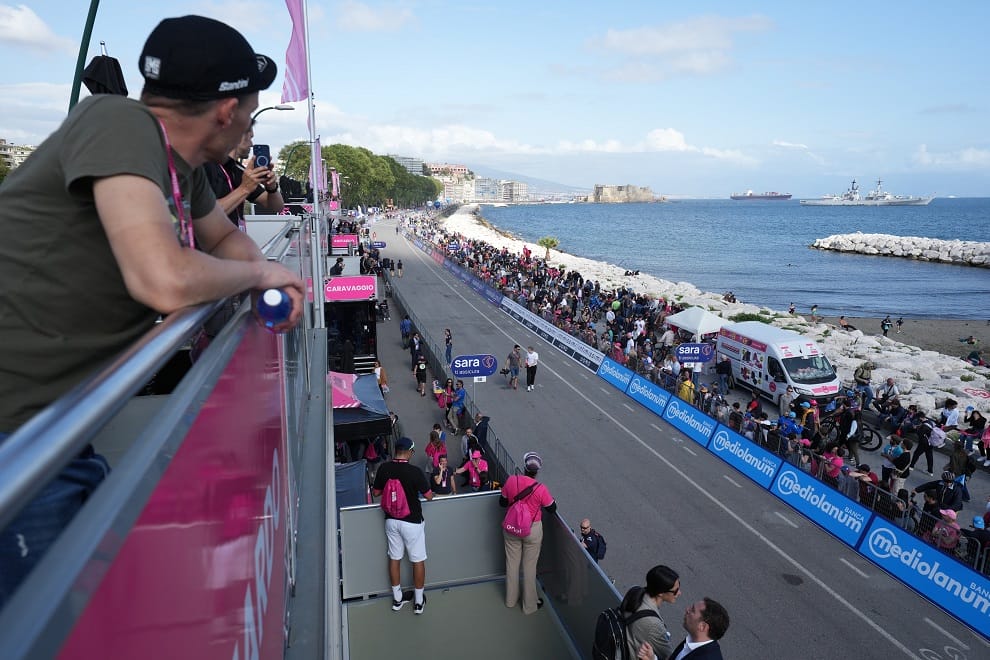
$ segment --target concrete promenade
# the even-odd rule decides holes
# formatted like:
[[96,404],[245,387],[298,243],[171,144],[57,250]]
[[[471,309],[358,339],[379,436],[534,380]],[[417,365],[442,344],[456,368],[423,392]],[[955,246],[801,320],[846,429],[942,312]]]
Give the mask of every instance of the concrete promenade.
[[[608,540],[608,554],[601,564],[621,591],[642,581],[647,569],[662,562],[680,572],[683,592],[676,604],[660,610],[677,642],[684,636],[680,624],[685,607],[707,595],[727,606],[733,622],[722,644],[726,658],[940,657],[975,658],[990,655],[990,644],[710,454],[543,341],[483,299],[394,232],[394,225],[380,222],[372,227],[388,245],[383,254],[404,263],[404,278],[391,280],[424,326],[419,329],[441,348],[444,327],[453,331],[454,354],[493,353],[502,364],[513,343],[535,346],[541,357],[534,392],[509,389],[498,374],[473,387],[475,401],[517,462],[525,451],[536,450],[545,458],[541,477],[558,501],[559,512],[573,529],[586,516]],[[431,425],[442,417],[434,399],[417,395],[408,354],[400,345],[398,326],[401,315],[394,308],[391,321],[379,325],[379,348],[392,388],[387,401],[400,418],[403,431],[417,442],[416,462],[426,464],[423,452]],[[990,480],[983,471],[970,484],[973,500],[959,517],[965,528],[990,495]],[[863,459],[879,474],[879,455],[863,454]],[[915,470],[907,484],[911,488],[929,479]],[[936,455],[936,472],[947,459]],[[453,442],[448,451],[456,457],[459,446]]]

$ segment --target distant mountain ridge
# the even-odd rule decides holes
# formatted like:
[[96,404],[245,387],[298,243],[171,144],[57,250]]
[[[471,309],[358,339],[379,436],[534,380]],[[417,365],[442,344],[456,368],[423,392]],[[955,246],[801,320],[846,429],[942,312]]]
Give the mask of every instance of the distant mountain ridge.
[[474,166],[468,165],[469,169],[479,177],[517,181],[528,185],[531,192],[554,192],[587,194],[591,192],[589,188],[584,188],[532,177],[528,177],[517,173],[499,170],[483,166]]

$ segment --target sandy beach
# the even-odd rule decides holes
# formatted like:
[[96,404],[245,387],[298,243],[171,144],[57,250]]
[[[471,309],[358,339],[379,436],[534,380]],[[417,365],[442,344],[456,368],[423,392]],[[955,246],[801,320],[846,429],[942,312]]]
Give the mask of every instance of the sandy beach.
[[[990,368],[973,366],[961,359],[975,348],[959,340],[973,334],[979,341],[978,347],[984,348],[990,340],[990,327],[986,320],[912,319],[907,315],[900,334],[893,327],[886,338],[882,337],[879,318],[847,317],[847,321],[858,329],[854,332],[839,330],[836,317],[825,318],[822,322],[812,324],[807,317],[745,303],[727,303],[720,294],[702,291],[689,282],[671,282],[649,274],[628,276],[621,267],[580,257],[556,250],[549,250],[549,264],[579,271],[586,279],[598,280],[604,288],[611,289],[621,285],[639,292],[672,300],[685,307],[698,306],[728,319],[740,313],[759,314],[774,325],[796,331],[821,343],[841,379],[851,383],[853,370],[867,359],[877,365],[872,375],[876,384],[892,376],[901,390],[902,399],[929,411],[939,408],[947,397],[957,400],[962,408],[971,405],[982,411],[990,411]],[[465,205],[443,221],[447,230],[520,253],[524,245],[538,256],[543,256],[547,250],[531,242],[527,242],[495,227],[481,217],[478,205]]]
[[[911,319],[905,316],[901,333],[897,334],[896,325],[887,333],[890,339],[929,351],[934,351],[948,356],[963,357],[967,355],[975,348],[985,348],[990,340],[990,325],[987,321],[940,319]],[[880,328],[881,318],[868,318],[847,316],[845,320],[866,335],[883,336]],[[978,346],[971,346],[959,340],[973,335],[979,342]],[[825,322],[838,327],[838,317],[825,317]],[[891,318],[896,322],[896,316]]]

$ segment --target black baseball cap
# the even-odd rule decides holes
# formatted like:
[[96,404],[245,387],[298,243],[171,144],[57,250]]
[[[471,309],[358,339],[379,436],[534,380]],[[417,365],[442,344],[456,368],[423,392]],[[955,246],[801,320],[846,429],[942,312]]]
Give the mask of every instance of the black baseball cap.
[[223,22],[200,16],[189,15],[162,20],[148,37],[139,59],[139,68],[145,80],[145,92],[170,98],[205,101],[231,97],[267,89],[273,82],[277,74],[277,66],[269,57],[255,53],[247,40],[236,30]]

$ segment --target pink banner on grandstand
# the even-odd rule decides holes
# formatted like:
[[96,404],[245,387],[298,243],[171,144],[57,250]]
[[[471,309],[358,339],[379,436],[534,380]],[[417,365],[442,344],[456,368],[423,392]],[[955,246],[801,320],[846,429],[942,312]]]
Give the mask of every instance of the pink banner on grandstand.
[[283,370],[273,373],[281,363],[281,339],[250,323],[245,336],[192,425],[59,654],[61,660],[117,658],[208,660],[228,658],[271,660],[283,658],[286,571],[285,564],[289,498]]
[[331,200],[329,203],[329,210],[334,211],[338,211],[340,208],[340,204],[338,200]]
[[326,283],[324,289],[325,301],[329,302],[340,301],[346,301],[367,300],[376,296],[376,276],[339,276],[330,278]]
[[349,245],[357,246],[359,242],[358,234],[335,234],[331,236],[331,248],[345,248]]

